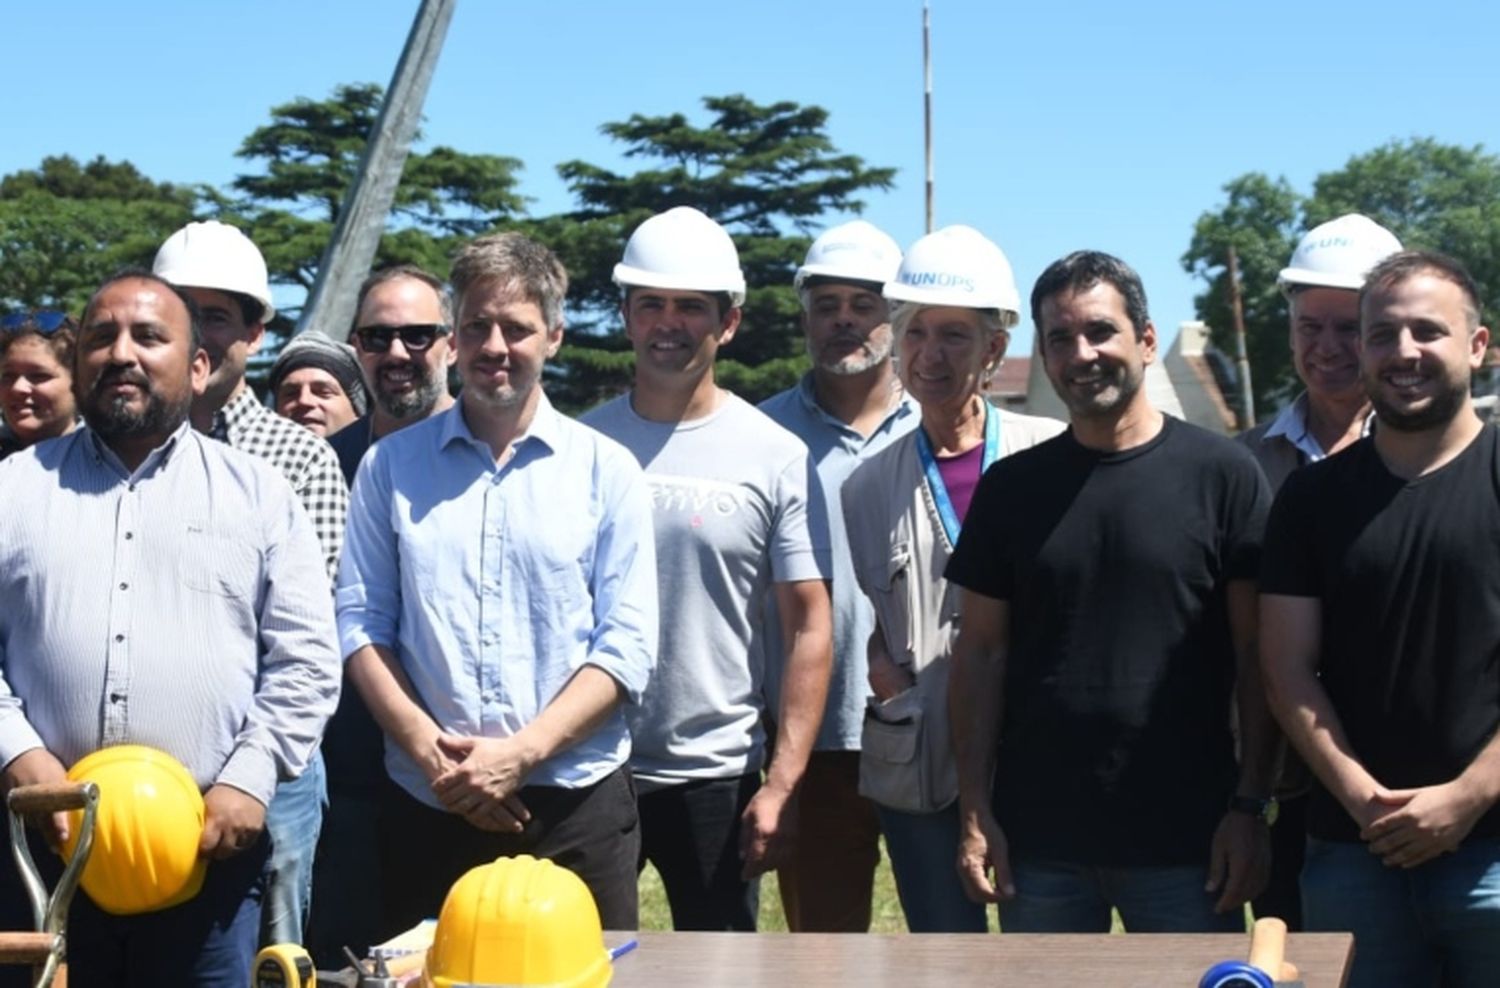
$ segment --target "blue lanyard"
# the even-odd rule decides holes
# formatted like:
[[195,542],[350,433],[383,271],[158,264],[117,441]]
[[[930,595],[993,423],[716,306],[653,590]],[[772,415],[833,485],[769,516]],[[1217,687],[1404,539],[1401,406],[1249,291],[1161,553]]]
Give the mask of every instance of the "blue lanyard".
[[[919,426],[916,432],[917,449],[928,487],[931,493],[950,546],[956,546],[960,531],[960,524],[942,478],[933,449],[924,429]],[[999,449],[1000,412],[984,400],[985,420],[981,475],[997,460]]]

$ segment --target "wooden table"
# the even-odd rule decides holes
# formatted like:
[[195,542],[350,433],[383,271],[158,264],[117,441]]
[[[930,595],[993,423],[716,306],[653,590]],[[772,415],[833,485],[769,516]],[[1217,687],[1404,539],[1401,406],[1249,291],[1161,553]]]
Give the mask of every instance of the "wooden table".
[[[1247,957],[1250,936],[1230,934],[1042,935],[1006,934],[747,934],[646,932],[639,934],[640,946],[617,961],[612,986],[619,988],[734,988],[754,986],[789,988],[848,985],[863,988],[916,988],[920,986],[1006,988],[1196,988],[1204,972],[1217,961]],[[1286,957],[1300,968],[1305,988],[1342,988],[1353,951],[1352,934],[1290,934]],[[612,946],[627,938],[612,932],[605,937]]]

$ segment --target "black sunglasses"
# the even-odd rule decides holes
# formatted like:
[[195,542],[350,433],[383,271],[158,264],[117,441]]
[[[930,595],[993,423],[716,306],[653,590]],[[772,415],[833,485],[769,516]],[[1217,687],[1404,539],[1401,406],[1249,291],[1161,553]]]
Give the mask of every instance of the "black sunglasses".
[[394,338],[399,337],[405,349],[411,352],[425,351],[433,344],[438,336],[448,334],[449,328],[442,324],[410,324],[401,326],[375,325],[356,328],[355,333],[361,348],[368,353],[384,353],[389,351]]
[[0,317],[0,331],[11,332],[30,330],[45,335],[51,335],[72,322],[67,314],[56,310],[34,310],[26,312],[13,312]]

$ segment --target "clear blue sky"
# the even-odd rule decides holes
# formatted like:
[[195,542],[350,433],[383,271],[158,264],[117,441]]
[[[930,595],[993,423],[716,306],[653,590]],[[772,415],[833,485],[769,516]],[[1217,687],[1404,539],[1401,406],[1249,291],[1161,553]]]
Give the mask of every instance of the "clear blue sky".
[[[1045,264],[1072,249],[1091,246],[1117,253],[1141,270],[1158,325],[1171,336],[1201,288],[1179,266],[1196,216],[1220,202],[1223,182],[1252,169],[1285,176],[1304,193],[1316,175],[1389,140],[1420,136],[1500,151],[1499,5],[1489,2],[1258,0],[1254,3],[1084,1],[1066,4],[933,0],[937,221],[972,224],[1001,245],[1014,263],[1023,299]],[[741,92],[761,102],[788,99],[828,108],[831,136],[840,149],[900,170],[894,190],[869,197],[865,215],[906,245],[922,233],[924,199],[919,0],[759,0],[743,3],[460,0],[426,106],[425,143],[514,156],[527,163],[521,187],[538,215],[570,205],[552,166],[572,157],[629,169],[597,126],[632,114],[688,113],[701,123],[700,96]],[[273,105],[300,96],[322,98],[344,81],[388,82],[416,7],[415,0],[321,0],[82,2],[0,4],[5,82],[0,87],[0,174],[35,166],[49,153],[130,160],[154,180],[224,184],[245,167],[232,153]]]

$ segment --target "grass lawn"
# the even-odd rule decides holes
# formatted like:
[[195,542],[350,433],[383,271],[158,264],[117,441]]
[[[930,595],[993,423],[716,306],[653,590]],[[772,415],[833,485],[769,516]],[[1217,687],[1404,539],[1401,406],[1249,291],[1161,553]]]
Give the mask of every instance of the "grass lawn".
[[[882,933],[903,933],[907,931],[882,840],[881,861],[876,873],[873,898],[871,932]],[[655,870],[648,865],[640,879],[640,929],[656,931],[671,929],[670,913],[660,879]],[[758,929],[768,932],[786,932],[786,924],[777,887],[776,875],[772,873],[761,878]],[[990,922],[993,929],[995,924],[994,911],[990,909]]]
[[[872,910],[871,933],[906,933],[907,929],[901,910],[888,860],[881,841],[881,860],[875,876]],[[660,879],[654,868],[648,865],[642,874],[639,887],[640,903],[640,930],[666,931],[671,929],[670,913]],[[786,932],[786,925],[777,887],[776,875],[772,873],[762,877],[758,929],[767,932]],[[998,930],[996,912],[992,907],[987,912],[991,933]],[[1112,918],[1112,932],[1121,933],[1124,929],[1116,912]],[[1248,905],[1246,911],[1247,929],[1251,920]]]

